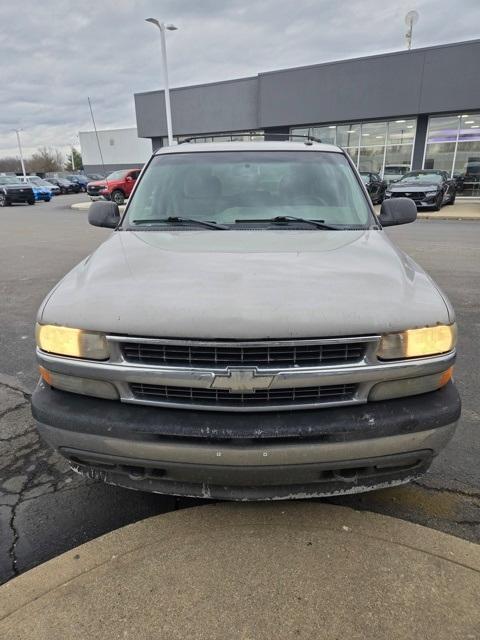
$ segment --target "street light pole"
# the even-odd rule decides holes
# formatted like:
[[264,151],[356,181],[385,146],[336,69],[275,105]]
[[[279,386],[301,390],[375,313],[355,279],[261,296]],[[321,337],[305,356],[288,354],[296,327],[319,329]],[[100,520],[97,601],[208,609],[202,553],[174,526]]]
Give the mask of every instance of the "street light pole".
[[160,34],[162,57],[162,68],[164,83],[165,103],[166,113],[167,129],[168,143],[170,147],[173,143],[172,121],[171,114],[171,109],[169,89],[167,57],[166,42],[166,36],[165,34],[166,30],[174,31],[178,29],[175,25],[162,23],[158,20],[154,18],[147,18],[146,21],[155,25],[159,30]]
[[22,169],[23,177],[26,177],[25,165],[24,162],[22,149],[20,137],[20,131],[23,129],[13,129],[16,133],[18,146],[20,157]]

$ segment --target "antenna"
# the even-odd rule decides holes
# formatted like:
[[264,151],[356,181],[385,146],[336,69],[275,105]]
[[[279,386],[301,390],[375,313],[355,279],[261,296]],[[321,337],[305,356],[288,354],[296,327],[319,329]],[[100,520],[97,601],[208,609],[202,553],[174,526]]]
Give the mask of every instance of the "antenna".
[[405,18],[405,22],[408,28],[408,29],[405,35],[407,48],[409,50],[411,49],[413,29],[413,25],[417,23],[419,19],[419,14],[416,10],[411,10],[406,14]]
[[[90,97],[87,97],[88,102],[91,116],[94,129],[100,156],[102,166],[105,177],[105,179],[107,174],[106,174],[104,161],[100,143],[98,134],[95,121],[91,102]],[[108,180],[107,182],[107,187],[108,185]]]

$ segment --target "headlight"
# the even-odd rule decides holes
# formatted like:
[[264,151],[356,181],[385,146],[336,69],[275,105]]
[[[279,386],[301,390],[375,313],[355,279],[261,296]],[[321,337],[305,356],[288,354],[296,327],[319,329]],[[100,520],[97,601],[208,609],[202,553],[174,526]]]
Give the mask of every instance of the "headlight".
[[430,191],[425,193],[426,197],[432,197],[437,195],[437,191]]
[[37,345],[42,351],[65,356],[97,360],[103,360],[108,359],[109,355],[107,342],[104,334],[67,327],[52,325],[42,325],[36,324],[36,339]]
[[433,327],[426,327],[419,329],[408,330],[401,333],[395,333],[384,335],[381,339],[379,349],[377,354],[379,359],[384,359],[388,360],[393,359],[412,358],[439,354],[451,351],[455,347],[457,334],[456,327],[456,323],[451,325],[440,325]]

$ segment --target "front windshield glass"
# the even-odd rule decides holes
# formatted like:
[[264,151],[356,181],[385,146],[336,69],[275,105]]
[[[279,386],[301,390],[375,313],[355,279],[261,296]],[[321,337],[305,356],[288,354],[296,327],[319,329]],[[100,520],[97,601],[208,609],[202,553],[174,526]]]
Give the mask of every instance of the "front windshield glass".
[[402,179],[397,182],[397,184],[402,182],[409,183],[438,184],[442,182],[442,176],[438,174],[434,173],[426,173],[412,172],[405,175]]
[[372,222],[370,210],[366,199],[346,158],[341,153],[302,151],[259,151],[215,152],[175,153],[155,156],[145,172],[129,204],[127,218],[130,228],[140,225],[147,229],[149,222],[160,224],[168,218],[179,217],[230,225],[241,224],[245,219],[251,222],[270,220],[276,217],[297,217],[322,221],[337,228],[366,227]]
[[22,182],[19,178],[15,177],[8,177],[0,176],[0,184],[6,185],[11,184],[22,184]]
[[118,170],[114,172],[113,172],[107,176],[107,180],[116,180],[121,179],[127,174],[127,170]]

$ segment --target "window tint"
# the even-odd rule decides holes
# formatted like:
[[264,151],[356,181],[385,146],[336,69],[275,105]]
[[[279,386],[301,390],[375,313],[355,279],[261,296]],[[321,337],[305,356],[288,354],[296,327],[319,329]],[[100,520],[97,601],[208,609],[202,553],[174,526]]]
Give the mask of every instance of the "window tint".
[[366,199],[346,158],[340,153],[293,151],[244,151],[235,153],[225,152],[172,153],[154,157],[142,178],[128,207],[128,219],[131,225],[134,220],[164,219],[173,215],[230,224],[246,219],[260,219],[281,216],[293,216],[317,219],[336,225],[367,225],[370,220],[370,211]]

